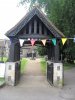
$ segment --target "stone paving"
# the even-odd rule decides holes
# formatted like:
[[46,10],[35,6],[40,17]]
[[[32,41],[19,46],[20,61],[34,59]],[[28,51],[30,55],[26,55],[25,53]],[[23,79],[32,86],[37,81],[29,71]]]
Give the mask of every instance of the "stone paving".
[[[20,83],[16,86],[15,87],[9,86],[5,86],[5,87],[0,89],[0,100],[75,100],[75,68],[72,69],[64,72],[64,79],[65,77],[64,83],[65,83],[63,88],[62,89],[54,87],[53,87],[47,82],[46,77],[47,76],[43,76],[40,69],[39,64],[39,60],[35,60],[35,61],[30,60],[30,68],[33,65],[33,69],[35,65],[34,62],[37,63],[36,66],[35,70],[31,71],[30,70],[31,74],[28,74],[29,68],[27,68],[27,70],[25,74],[25,75],[22,76],[21,79]],[[39,73],[38,71],[39,69]],[[31,64],[32,62],[32,65]]]

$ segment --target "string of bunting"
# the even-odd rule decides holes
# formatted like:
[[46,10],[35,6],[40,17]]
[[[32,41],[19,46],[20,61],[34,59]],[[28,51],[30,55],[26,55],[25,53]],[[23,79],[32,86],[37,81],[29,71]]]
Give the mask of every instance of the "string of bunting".
[[[64,45],[68,39],[73,39],[74,43],[75,42],[75,38],[61,38],[62,44]],[[36,39],[29,39],[28,37],[28,39],[31,43],[31,44],[33,47],[36,41]],[[53,45],[55,46],[57,42],[57,39],[55,38],[50,39],[48,40],[52,40]],[[46,41],[48,39],[44,39],[39,41],[43,41],[42,42],[45,47]],[[21,46],[22,44],[24,41],[25,40],[21,40]]]
[[[72,39],[73,41],[74,42],[75,42],[75,38],[61,38],[62,44],[64,45],[68,39]],[[34,45],[37,40],[36,39],[32,39],[28,38],[28,39],[31,43],[32,46],[34,46]],[[48,40],[51,40],[54,46],[56,46],[57,40],[56,38],[53,38]],[[41,38],[40,41],[42,41],[42,42],[45,47],[46,41],[46,39],[41,40]],[[24,41],[23,39],[18,40],[20,41],[20,45],[22,46]]]
[[[61,38],[62,44],[64,45],[68,39],[73,39],[74,43],[75,42],[75,38]],[[57,42],[57,39],[55,38],[50,39],[48,40],[52,40],[52,42],[54,45],[55,46]],[[36,41],[35,39],[31,39],[30,42],[31,40],[31,44],[33,47]],[[41,40],[44,46],[45,46],[46,42],[46,39],[42,39],[44,40]]]

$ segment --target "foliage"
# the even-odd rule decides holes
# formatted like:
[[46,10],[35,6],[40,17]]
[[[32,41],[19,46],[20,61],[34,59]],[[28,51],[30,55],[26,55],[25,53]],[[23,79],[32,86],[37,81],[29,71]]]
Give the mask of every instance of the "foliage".
[[[44,8],[45,12],[50,20],[56,25],[59,30],[60,28],[60,31],[62,31],[66,37],[73,38],[75,33],[75,0],[21,0],[21,4],[26,4],[24,3],[29,2],[30,4],[30,9],[37,1],[38,3],[38,5],[43,8]],[[75,47],[75,43],[74,45],[73,41],[69,40],[66,47],[65,45],[61,51],[63,55],[64,57],[65,55],[65,58],[69,59],[70,62],[71,60],[74,61],[75,57],[75,51],[74,53]]]
[[0,56],[0,61],[6,62],[7,60],[7,58],[5,57],[3,57],[3,60]]
[[46,74],[47,63],[45,59],[43,58],[41,58],[40,61],[41,69],[44,75],[45,74]]
[[0,78],[0,87],[4,85],[5,83],[5,79],[4,78]]
[[42,56],[46,55],[46,47],[44,46],[38,45],[37,48],[38,53],[41,57]]
[[75,64],[65,63],[62,65],[64,66],[64,70],[68,70],[75,67]]
[[27,59],[23,58],[21,60],[21,73],[23,74],[25,72],[27,61]]

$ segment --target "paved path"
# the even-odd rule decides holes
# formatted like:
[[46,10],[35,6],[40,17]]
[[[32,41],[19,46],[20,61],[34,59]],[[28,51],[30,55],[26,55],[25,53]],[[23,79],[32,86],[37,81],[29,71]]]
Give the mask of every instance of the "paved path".
[[44,76],[41,70],[40,63],[40,59],[33,60],[29,59],[27,59],[28,61],[28,63],[26,67],[26,72],[25,73],[21,78],[21,80],[19,86],[22,87],[43,87],[48,85],[48,83],[46,79],[46,78],[45,74]]
[[34,60],[28,59],[28,63],[26,69],[27,67],[25,74],[28,76],[41,76],[42,74],[40,64],[40,59],[36,59]]
[[[46,80],[46,77],[42,75],[39,66],[38,69],[40,73],[38,73],[38,72],[37,70],[35,74],[33,69],[33,73],[29,71],[28,71],[28,67],[27,69],[27,73],[26,77],[25,75],[23,75],[19,84],[20,85],[14,86],[16,87],[9,86],[5,86],[5,87],[0,89],[0,100],[75,100],[75,68],[71,69],[72,70],[65,71],[64,75],[65,81],[65,86],[61,89],[50,86]],[[28,75],[28,72],[29,72],[32,73]],[[39,74],[39,76],[37,75]]]

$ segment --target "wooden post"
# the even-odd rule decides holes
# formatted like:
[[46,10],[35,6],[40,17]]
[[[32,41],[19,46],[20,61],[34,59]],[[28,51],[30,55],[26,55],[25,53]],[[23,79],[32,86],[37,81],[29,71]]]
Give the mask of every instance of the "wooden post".
[[58,41],[56,45],[54,48],[54,61],[57,62],[59,61],[59,46]]
[[26,34],[26,27],[24,30],[24,34]]
[[52,54],[51,53],[52,49],[50,45],[47,50],[48,54],[48,60],[51,60]]
[[29,34],[31,34],[32,29],[32,25],[30,21],[29,26]]
[[40,21],[39,26],[39,34],[42,34],[42,25]]
[[34,34],[38,33],[37,32],[37,22],[38,21],[34,20]]
[[13,62],[21,60],[20,59],[20,45],[19,40],[15,38],[11,38],[11,40],[10,38],[11,42],[9,54],[9,62]]
[[44,29],[44,35],[47,35],[47,30],[45,26]]

